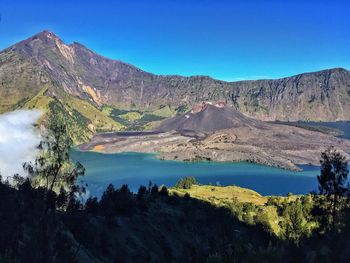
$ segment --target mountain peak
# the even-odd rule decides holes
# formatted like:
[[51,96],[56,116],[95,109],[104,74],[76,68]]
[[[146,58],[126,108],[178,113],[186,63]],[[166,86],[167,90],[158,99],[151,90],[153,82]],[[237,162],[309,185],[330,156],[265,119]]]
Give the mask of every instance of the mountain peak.
[[203,111],[207,109],[212,107],[217,108],[222,108],[226,106],[226,103],[222,101],[214,102],[209,101],[205,101],[205,102],[200,103],[192,107],[191,113],[198,113]]
[[31,42],[39,39],[40,40],[45,43],[52,43],[59,42],[63,43],[63,41],[54,33],[48,30],[44,30],[36,34],[21,42],[19,44],[23,43],[27,44]]
[[33,38],[37,38],[44,39],[42,38],[47,39],[60,39],[56,34],[48,30],[43,30],[45,31],[40,32],[33,36]]

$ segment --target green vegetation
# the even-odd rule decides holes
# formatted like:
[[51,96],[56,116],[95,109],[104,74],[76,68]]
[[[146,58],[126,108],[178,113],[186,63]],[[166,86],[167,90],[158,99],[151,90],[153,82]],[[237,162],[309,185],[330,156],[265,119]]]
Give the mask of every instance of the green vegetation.
[[62,188],[69,189],[74,185],[78,177],[84,175],[85,169],[80,163],[72,164],[69,157],[69,153],[73,144],[73,142],[67,132],[67,127],[62,116],[58,115],[54,116],[50,115],[49,120],[46,124],[47,131],[38,147],[41,152],[39,156],[34,163],[25,163],[23,167],[30,177],[33,178],[32,182],[34,186],[44,187],[46,189],[51,192],[54,191],[58,192]]
[[89,119],[73,108],[71,111],[67,111],[64,105],[60,102],[56,100],[52,100],[49,105],[49,111],[45,118],[48,122],[49,119],[48,116],[53,116],[54,119],[57,115],[59,118],[64,118],[67,129],[68,134],[72,139],[75,144],[83,143],[91,139],[93,135],[93,131],[89,129],[89,123],[90,123]]
[[108,116],[112,108],[105,107],[101,110],[88,101],[64,94],[63,94],[61,99],[49,97],[47,94],[48,87],[43,87],[36,95],[29,99],[25,99],[16,106],[17,108],[38,109],[42,110],[45,113],[38,123],[45,123],[50,117],[48,116],[57,116],[65,119],[68,131],[75,144],[83,143],[89,141],[95,132],[115,131],[122,130],[125,126],[121,123]]
[[176,108],[175,109],[175,110],[177,114],[181,114],[186,112],[190,110],[191,108],[185,105],[182,105]]
[[134,130],[138,131],[145,130],[149,130],[154,128],[159,124],[161,120],[165,119],[165,117],[159,116],[150,112],[144,112],[132,110],[131,111],[125,110],[116,109],[111,106],[104,106],[102,110],[107,115],[112,119],[120,123],[125,126],[124,130]]
[[311,216],[310,218],[310,213],[313,206],[312,201],[310,197],[303,197],[291,202],[284,205],[282,209],[282,217],[283,219],[280,224],[282,231],[281,236],[286,240],[288,240],[297,245],[301,244],[300,243],[300,239],[304,237],[309,237],[313,229],[316,225],[316,222],[313,222]]
[[[189,179],[185,178],[178,181],[174,189],[171,189],[171,192],[175,192],[180,195],[187,193],[192,197],[211,202],[216,205],[223,206],[228,202],[235,200],[242,203],[246,202],[250,202],[256,205],[265,205],[266,201],[269,199],[252,190],[235,186],[227,186],[223,187],[219,186],[203,185],[199,185],[195,182],[195,178],[191,177]],[[191,182],[191,187],[187,188],[183,187],[185,182]]]
[[134,111],[132,111],[118,116],[121,118],[129,121],[134,121],[138,120],[142,118],[142,114],[139,114],[141,113]]
[[347,201],[344,197],[349,194],[349,185],[347,181],[348,171],[347,167],[348,163],[345,157],[331,147],[322,153],[321,162],[321,174],[317,177],[319,184],[320,196],[316,198],[318,209],[318,216],[322,218],[322,227],[327,231],[330,227],[334,230],[338,229],[343,224],[342,217],[344,209],[347,205]]
[[176,111],[173,109],[168,105],[161,105],[158,109],[152,112],[152,114],[157,116],[164,117],[171,117],[175,115],[176,115]]
[[170,193],[175,193],[181,196],[188,195],[192,197],[209,203],[217,207],[223,207],[229,210],[236,218],[245,223],[252,225],[263,224],[266,230],[272,234],[283,238],[283,225],[285,218],[285,211],[290,203],[299,201],[305,197],[292,196],[286,197],[265,197],[252,190],[234,186],[227,186],[225,187],[219,186],[197,185],[195,182],[191,184],[192,180],[185,178],[179,180],[174,189],[170,189]]
[[97,131],[114,131],[119,130],[123,128],[123,127],[124,126],[105,115],[98,109],[88,102],[75,97],[68,97],[67,104],[70,109],[74,109],[80,113],[88,119],[89,119],[94,128],[93,129]]
[[196,179],[193,177],[186,177],[181,179],[176,183],[175,188],[186,189],[190,189],[194,183],[195,185],[196,183]]
[[52,100],[53,100],[52,98],[45,95],[48,89],[46,87],[42,89],[41,89],[38,94],[37,94],[32,98],[29,100],[27,100],[25,104],[20,106],[29,109],[39,109],[45,111],[43,112],[47,112],[49,109],[49,105]]

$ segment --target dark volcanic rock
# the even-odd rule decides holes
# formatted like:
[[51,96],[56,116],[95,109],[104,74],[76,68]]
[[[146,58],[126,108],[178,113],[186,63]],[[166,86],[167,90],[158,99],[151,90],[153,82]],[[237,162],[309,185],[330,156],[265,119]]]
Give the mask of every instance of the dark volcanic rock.
[[257,128],[262,129],[267,125],[263,122],[249,118],[245,116],[241,113],[231,107],[223,106],[218,107],[209,103],[204,103],[202,109],[197,112],[192,111],[179,116],[174,117],[163,121],[161,125],[156,130],[165,131],[172,131],[172,130],[180,132],[190,131],[199,132],[209,133],[224,129],[244,127],[253,127]]

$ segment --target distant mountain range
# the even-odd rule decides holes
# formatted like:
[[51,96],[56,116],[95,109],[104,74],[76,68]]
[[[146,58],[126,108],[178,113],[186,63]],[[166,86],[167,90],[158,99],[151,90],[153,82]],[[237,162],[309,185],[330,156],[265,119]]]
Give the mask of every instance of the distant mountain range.
[[57,101],[59,107],[84,124],[92,133],[97,130],[110,130],[123,128],[123,123],[109,114],[115,109],[142,112],[154,112],[166,107],[168,111],[174,114],[179,111],[183,112],[204,101],[221,102],[231,105],[245,115],[262,120],[272,120],[291,121],[304,120],[325,121],[350,120],[350,71],[340,68],[330,69],[312,73],[307,73],[281,79],[228,82],[213,79],[206,76],[185,77],[173,75],[169,76],[155,75],[141,70],[129,64],[116,60],[112,60],[99,55],[78,43],[66,44],[52,32],[43,31],[0,52],[0,113],[23,107],[32,108],[47,108],[50,102]]

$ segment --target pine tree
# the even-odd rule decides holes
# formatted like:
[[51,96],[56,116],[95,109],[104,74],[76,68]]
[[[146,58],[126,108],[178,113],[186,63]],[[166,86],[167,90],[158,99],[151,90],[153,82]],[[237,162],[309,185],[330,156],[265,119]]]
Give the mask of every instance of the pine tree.
[[320,162],[321,164],[321,173],[317,177],[319,185],[319,194],[321,195],[319,199],[319,206],[322,206],[326,213],[325,216],[329,216],[331,220],[327,220],[330,224],[334,231],[339,220],[338,215],[342,210],[343,206],[344,206],[345,196],[349,190],[346,184],[348,173],[347,165],[347,161],[344,155],[343,155],[333,147],[329,147],[326,151],[322,153]]

